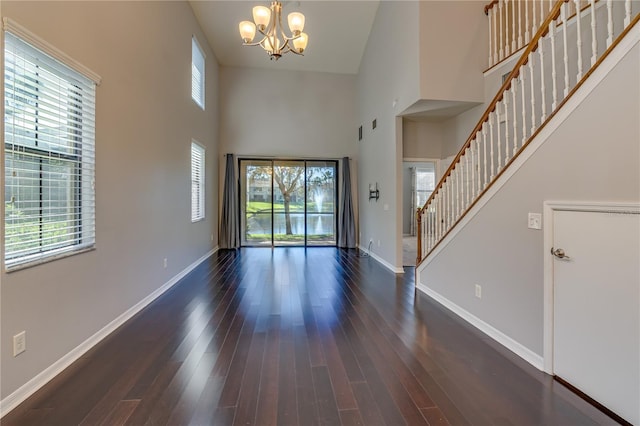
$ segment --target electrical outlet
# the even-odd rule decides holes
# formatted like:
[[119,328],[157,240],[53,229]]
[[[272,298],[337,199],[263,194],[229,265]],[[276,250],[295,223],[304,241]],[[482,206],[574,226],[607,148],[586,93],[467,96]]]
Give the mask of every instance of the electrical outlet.
[[381,243],[381,241],[379,240],[377,240],[377,246],[380,247]]
[[15,357],[20,354],[26,351],[26,331],[23,331],[13,336],[13,356]]
[[163,261],[163,266],[166,270],[168,263],[167,258],[164,258]]
[[480,299],[482,298],[482,289],[480,285],[476,284],[475,287],[475,296]]
[[539,213],[528,213],[528,228],[531,229],[541,230],[542,228],[542,221],[541,214]]
[[215,235],[211,234],[210,239],[210,241],[213,241],[214,240],[214,236]]

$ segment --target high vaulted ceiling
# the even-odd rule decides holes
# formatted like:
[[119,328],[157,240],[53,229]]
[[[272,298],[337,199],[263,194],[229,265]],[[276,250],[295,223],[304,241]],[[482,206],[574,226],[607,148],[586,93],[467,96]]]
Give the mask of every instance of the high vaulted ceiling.
[[245,1],[189,0],[192,8],[220,64],[224,66],[262,68],[286,70],[326,72],[349,74],[356,74],[373,24],[379,1],[358,0],[353,1],[309,0],[283,2],[283,23],[286,28],[286,17],[290,12],[299,11],[305,15],[306,21],[304,32],[309,35],[309,43],[303,57],[288,53],[277,61],[271,61],[265,51],[259,47],[243,47],[238,28],[239,21],[252,19],[252,8],[256,5],[269,5],[269,1]]

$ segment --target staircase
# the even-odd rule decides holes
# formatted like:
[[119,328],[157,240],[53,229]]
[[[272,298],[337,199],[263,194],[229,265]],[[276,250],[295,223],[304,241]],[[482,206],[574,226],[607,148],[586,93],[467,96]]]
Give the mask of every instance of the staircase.
[[521,154],[636,24],[640,18],[640,2],[627,0],[526,0],[496,0],[485,7],[489,22],[489,64],[494,66],[511,55],[519,54],[519,59],[446,172],[425,204],[417,213],[417,273],[420,266],[447,237],[487,192],[514,163]]

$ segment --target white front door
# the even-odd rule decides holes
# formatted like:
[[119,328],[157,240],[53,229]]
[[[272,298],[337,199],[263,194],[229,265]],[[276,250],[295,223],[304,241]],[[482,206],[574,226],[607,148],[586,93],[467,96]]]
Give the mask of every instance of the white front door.
[[554,210],[553,215],[553,249],[555,253],[553,263],[554,314],[553,325],[553,369],[555,374],[626,420],[636,425],[640,424],[640,215],[602,212],[568,211]]

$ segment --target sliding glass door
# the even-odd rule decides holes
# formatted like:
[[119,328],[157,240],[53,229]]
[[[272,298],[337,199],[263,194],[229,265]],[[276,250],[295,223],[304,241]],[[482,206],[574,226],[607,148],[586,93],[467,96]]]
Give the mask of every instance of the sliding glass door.
[[241,225],[242,245],[247,246],[320,245],[336,245],[336,213],[337,161],[278,160],[263,160],[239,159],[241,192]]

